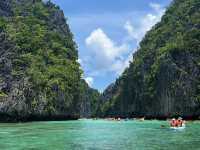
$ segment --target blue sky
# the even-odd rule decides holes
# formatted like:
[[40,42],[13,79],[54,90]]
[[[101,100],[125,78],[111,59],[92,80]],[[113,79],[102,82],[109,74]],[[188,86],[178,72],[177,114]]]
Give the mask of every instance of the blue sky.
[[84,77],[91,87],[98,89],[99,91],[103,91],[107,86],[116,80],[123,71],[129,64],[129,61],[132,61],[132,54],[138,49],[138,44],[141,40],[147,31],[150,30],[153,25],[160,21],[161,16],[164,14],[165,10],[170,4],[171,0],[97,0],[51,0],[56,4],[60,6],[66,16],[71,29],[74,35],[74,38],[78,46],[79,54],[79,61],[84,71]]

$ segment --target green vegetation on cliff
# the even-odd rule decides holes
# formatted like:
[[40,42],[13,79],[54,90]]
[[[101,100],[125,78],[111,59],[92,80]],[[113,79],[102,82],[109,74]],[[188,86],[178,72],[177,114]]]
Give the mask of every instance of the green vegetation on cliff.
[[81,117],[110,116],[133,117],[141,116],[161,118],[177,115],[181,115],[185,117],[195,117],[200,116],[200,0],[174,0],[159,23],[154,26],[151,31],[149,31],[141,42],[138,50],[133,56],[133,61],[120,77],[116,80],[115,84],[110,85],[101,96],[96,90],[90,88],[85,81],[81,78],[82,72],[80,65],[77,61],[78,57],[77,47],[63,13],[59,8],[50,2],[43,3],[42,0],[5,0],[0,2],[0,108],[0,121],[18,120],[63,119],[69,119]]
[[[167,10],[160,23],[156,24],[146,35],[140,44],[140,48],[138,50],[133,56],[133,61],[116,82],[112,91],[112,96],[106,99],[101,110],[105,116],[111,115],[129,116],[165,117],[172,116],[178,114],[187,117],[199,116],[200,114],[200,61],[200,0],[174,0],[171,5]],[[104,95],[108,94],[106,91]]]
[[77,61],[78,57],[77,46],[73,40],[73,36],[66,21],[62,11],[56,6],[50,2],[44,3],[40,0],[25,0],[13,1],[8,0],[0,3],[1,7],[0,22],[0,50],[1,54],[0,61],[0,78],[1,82],[0,89],[0,103],[1,101],[0,111],[3,116],[2,119],[19,120],[47,117],[54,119],[55,117],[62,118],[79,118],[80,112],[79,108],[82,98],[81,92],[88,89],[83,89],[81,78],[82,71],[78,62]]

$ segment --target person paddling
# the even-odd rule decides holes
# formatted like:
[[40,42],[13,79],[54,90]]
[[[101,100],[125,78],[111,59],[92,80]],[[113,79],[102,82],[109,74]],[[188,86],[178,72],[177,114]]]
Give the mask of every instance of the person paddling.
[[182,127],[183,121],[181,117],[179,117],[177,121],[177,125],[178,127]]
[[176,127],[177,123],[176,124],[176,119],[174,117],[170,122],[170,126],[172,127]]

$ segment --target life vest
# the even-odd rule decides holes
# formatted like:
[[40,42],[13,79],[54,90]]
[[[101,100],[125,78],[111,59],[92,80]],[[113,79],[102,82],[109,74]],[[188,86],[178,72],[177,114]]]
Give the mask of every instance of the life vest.
[[177,126],[176,125],[176,120],[171,120],[170,126],[171,125],[173,127]]
[[177,126],[182,126],[183,121],[181,120],[177,120]]

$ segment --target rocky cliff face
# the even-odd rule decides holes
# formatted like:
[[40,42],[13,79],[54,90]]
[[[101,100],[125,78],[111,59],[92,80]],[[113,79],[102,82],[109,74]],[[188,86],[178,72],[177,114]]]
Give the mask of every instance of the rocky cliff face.
[[87,83],[83,80],[82,81],[80,85],[80,102],[81,100],[80,105],[80,117],[83,118],[87,118],[96,117],[97,115],[98,110],[99,102],[100,93],[96,90],[89,87]]
[[40,0],[5,0],[0,2],[0,121],[18,121],[41,120],[75,119],[79,117],[80,113],[79,107],[80,101],[80,91],[81,71],[77,62],[78,57],[76,45],[73,40],[73,38],[62,11],[50,2],[44,3]]
[[116,81],[114,90],[104,93],[109,96],[104,96],[108,101],[103,105],[102,110],[105,116],[111,116],[134,117],[145,116],[151,118],[164,118],[179,115],[189,118],[195,118],[200,116],[200,89],[199,91],[200,83],[200,46],[200,4],[199,0],[174,0],[163,17],[161,22],[154,26],[152,30],[148,32],[143,40],[140,44],[140,48],[133,56],[133,61],[118,80]]

